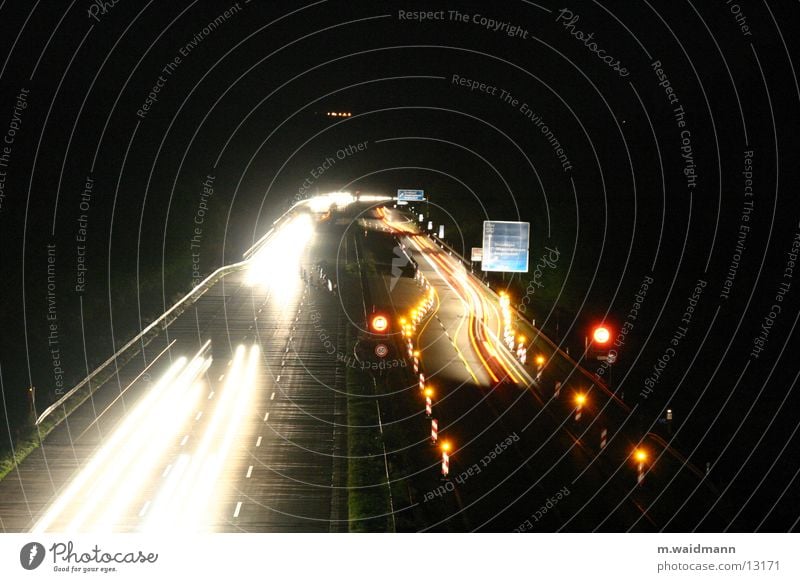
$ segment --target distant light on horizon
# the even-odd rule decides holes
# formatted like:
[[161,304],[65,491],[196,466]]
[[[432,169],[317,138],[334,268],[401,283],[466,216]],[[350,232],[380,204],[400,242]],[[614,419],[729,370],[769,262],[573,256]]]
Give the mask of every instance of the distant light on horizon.
[[390,201],[393,199],[391,196],[372,194],[358,194],[358,202],[383,202]]

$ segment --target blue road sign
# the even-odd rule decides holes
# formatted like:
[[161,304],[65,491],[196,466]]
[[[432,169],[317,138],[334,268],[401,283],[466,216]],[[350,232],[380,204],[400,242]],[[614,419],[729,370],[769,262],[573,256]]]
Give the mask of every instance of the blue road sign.
[[528,272],[530,222],[496,221],[484,221],[483,236],[483,245],[482,270],[500,272]]
[[397,197],[398,201],[424,201],[424,190],[402,189],[397,189]]

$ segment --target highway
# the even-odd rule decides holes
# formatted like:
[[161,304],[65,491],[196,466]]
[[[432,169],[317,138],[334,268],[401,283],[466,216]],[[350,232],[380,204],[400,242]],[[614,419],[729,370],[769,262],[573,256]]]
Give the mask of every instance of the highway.
[[[706,513],[716,499],[714,487],[704,482],[704,474],[656,434],[641,435],[635,413],[602,382],[561,351],[509,307],[512,299],[492,290],[471,273],[459,257],[418,230],[414,221],[403,213],[387,209],[382,219],[388,232],[393,234],[419,268],[420,279],[436,291],[436,306],[414,328],[413,337],[428,384],[437,392],[433,404],[441,438],[451,441],[451,481],[460,476],[451,492],[426,503],[440,503],[442,518],[427,527],[444,530],[515,531],[657,531],[667,527],[679,530]],[[721,524],[719,514],[711,511],[706,525],[713,529]],[[521,342],[527,354],[524,366],[515,355]],[[697,484],[700,494],[684,503]],[[510,330],[511,345],[506,345],[507,325]],[[436,488],[436,484],[428,483],[420,487]]]
[[344,320],[335,298],[318,276],[312,278],[313,263],[326,257],[336,234],[326,230],[312,233],[311,220],[292,231],[292,221],[272,238],[274,248],[260,259],[256,255],[247,267],[224,276],[132,359],[119,367],[118,373],[44,439],[42,445],[0,483],[0,517],[4,531],[113,532],[171,531],[192,532],[293,531],[314,532],[347,530],[347,506],[340,452],[346,435],[340,430],[345,411],[342,398],[343,376],[320,339],[320,324],[335,338]]
[[[420,230],[408,215],[368,199],[359,203],[344,195],[305,204],[287,213],[247,254],[245,261],[210,284],[160,333],[110,368],[115,373],[45,438],[42,445],[0,483],[0,525],[5,532],[162,532],[529,531],[681,531],[712,506],[716,493],[704,474],[661,436],[643,431],[633,410],[583,367],[515,313],[512,298],[485,285],[454,252]],[[369,335],[365,324],[376,313],[387,316],[388,330]],[[449,444],[448,479],[442,480],[442,444]],[[712,530],[722,524],[721,506],[704,523]],[[394,367],[369,370],[368,364],[389,362]],[[432,419],[437,422],[437,442],[432,443]],[[378,341],[387,351],[378,356]]]

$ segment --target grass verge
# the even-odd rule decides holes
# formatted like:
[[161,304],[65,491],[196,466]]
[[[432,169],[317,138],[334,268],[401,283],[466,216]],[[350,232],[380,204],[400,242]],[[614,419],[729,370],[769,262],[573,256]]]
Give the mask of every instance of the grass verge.
[[[373,382],[369,373],[353,367],[348,367],[346,377],[348,434],[347,438],[348,462],[348,513],[351,532],[384,532],[391,531],[390,508],[381,441]],[[353,341],[350,337],[347,345],[352,345]]]

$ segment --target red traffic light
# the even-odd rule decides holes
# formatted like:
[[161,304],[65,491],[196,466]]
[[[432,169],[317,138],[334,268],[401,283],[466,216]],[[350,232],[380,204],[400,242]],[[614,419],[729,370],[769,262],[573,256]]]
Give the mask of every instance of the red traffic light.
[[371,329],[375,332],[380,333],[384,333],[388,328],[388,319],[383,315],[379,314],[373,316],[371,322]]
[[593,334],[593,341],[598,344],[607,344],[611,337],[611,334],[608,328],[603,326],[599,326],[594,329]]

